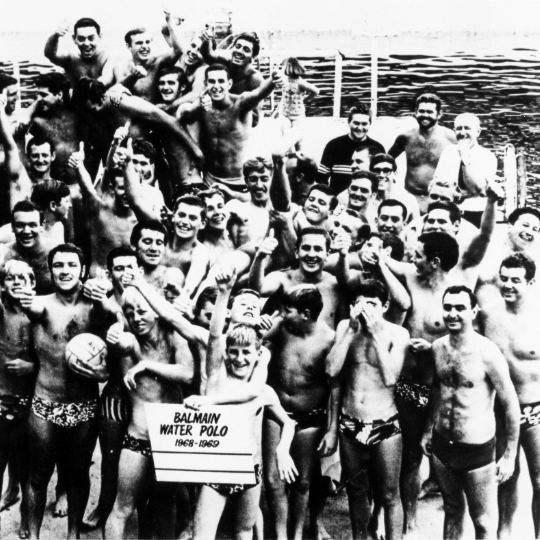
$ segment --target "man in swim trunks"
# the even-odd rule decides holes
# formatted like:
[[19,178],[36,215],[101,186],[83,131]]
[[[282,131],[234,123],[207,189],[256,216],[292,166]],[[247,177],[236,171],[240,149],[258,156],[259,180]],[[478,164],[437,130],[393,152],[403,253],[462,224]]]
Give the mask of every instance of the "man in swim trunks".
[[[540,461],[540,339],[538,335],[538,322],[540,318],[540,308],[533,289],[537,265],[531,259],[522,253],[516,253],[503,259],[499,272],[499,283],[500,297],[484,307],[481,312],[481,319],[484,335],[495,343],[501,350],[509,365],[511,378],[517,393],[521,411],[520,445],[524,450],[529,466],[529,473],[533,488],[533,520],[535,527],[535,538],[540,535],[540,480],[537,465]],[[518,502],[519,453],[519,447],[515,472],[509,480],[499,486],[499,517],[498,538],[506,540],[512,537],[512,523]],[[504,448],[505,439],[497,434],[497,443]]]
[[287,493],[286,484],[280,479],[275,458],[276,448],[279,443],[281,430],[275,421],[267,417],[264,422],[265,444],[263,450],[265,469],[265,483],[271,517],[278,540],[287,540],[287,523],[290,516],[292,536],[295,540],[301,540],[308,507],[313,472],[318,465],[318,449],[327,427],[327,409],[329,390],[324,371],[326,357],[333,343],[335,332],[323,321],[318,319],[323,307],[322,296],[316,286],[306,284],[293,287],[283,296],[281,318],[264,338],[273,355],[270,363],[268,384],[276,391],[281,404],[291,419],[296,422],[296,430],[291,449],[299,474]]
[[332,392],[331,431],[332,435],[331,446],[337,446],[338,424],[342,466],[347,489],[353,537],[355,540],[368,537],[368,527],[370,516],[369,487],[376,493],[385,510],[385,530],[387,539],[401,539],[403,532],[403,512],[399,487],[402,449],[401,432],[397,410],[394,400],[394,388],[404,361],[409,341],[407,330],[384,320],[383,315],[388,307],[388,291],[380,281],[367,280],[357,288],[358,295],[349,320],[342,321],[338,326],[335,343],[326,361],[326,371],[331,380]]
[[[449,334],[433,342],[432,352],[435,364],[435,376],[429,402],[430,415],[422,440],[424,453],[433,455],[433,462],[443,498],[445,511],[444,538],[462,538],[466,506],[474,525],[476,538],[496,538],[497,484],[506,482],[514,471],[519,435],[520,412],[518,399],[510,377],[508,365],[500,350],[493,342],[474,331],[473,321],[478,312],[477,300],[471,290],[463,285],[449,287],[442,296],[444,322]],[[505,419],[506,447],[501,459],[495,462],[495,417],[493,408],[495,395],[503,407]]]
[[456,144],[456,138],[452,130],[439,125],[438,122],[441,117],[441,99],[433,93],[423,93],[416,100],[415,118],[418,123],[418,127],[399,135],[393,145],[388,152],[392,157],[397,158],[402,152],[406,152],[407,164],[407,170],[405,180],[405,188],[416,197],[422,214],[427,210],[427,196],[428,186],[433,177],[440,157],[444,149]]
[[27,291],[21,291],[21,305],[32,324],[33,344],[39,365],[29,424],[30,471],[27,494],[29,538],[38,538],[45,509],[47,489],[56,462],[66,483],[68,506],[68,538],[78,538],[90,488],[89,470],[97,435],[97,416],[99,404],[99,394],[98,381],[104,381],[108,376],[106,361],[96,366],[74,364],[69,367],[65,359],[65,348],[72,338],[82,333],[97,331],[99,314],[95,312],[94,304],[83,296],[81,279],[85,271],[85,263],[81,250],[70,244],[62,244],[50,251],[48,259],[55,293],[47,296],[37,297]]

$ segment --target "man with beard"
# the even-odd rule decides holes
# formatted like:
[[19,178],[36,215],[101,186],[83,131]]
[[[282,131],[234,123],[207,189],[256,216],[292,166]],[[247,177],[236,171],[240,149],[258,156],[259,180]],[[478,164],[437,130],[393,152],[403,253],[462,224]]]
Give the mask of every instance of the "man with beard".
[[33,345],[39,365],[29,424],[30,471],[27,495],[29,538],[38,538],[46,504],[47,487],[57,461],[66,483],[68,503],[68,538],[78,538],[90,488],[89,470],[97,435],[97,414],[99,399],[98,381],[103,382],[108,376],[105,360],[96,366],[73,364],[70,369],[65,359],[65,349],[70,340],[77,335],[97,329],[98,320],[92,303],[83,296],[81,278],[85,271],[83,253],[73,245],[63,244],[50,251],[48,260],[55,293],[44,297],[37,297],[27,292],[21,292],[21,306],[32,322]]
[[276,392],[282,406],[292,420],[296,422],[296,432],[290,449],[298,471],[298,477],[291,485],[287,496],[286,484],[280,479],[275,457],[281,434],[280,426],[268,416],[264,421],[265,443],[263,449],[264,465],[267,495],[272,519],[278,540],[286,540],[288,519],[290,514],[292,538],[301,540],[308,507],[313,471],[318,465],[318,449],[327,450],[321,442],[326,431],[329,390],[324,371],[326,357],[332,346],[335,333],[319,316],[323,308],[322,294],[314,284],[293,286],[282,297],[283,310],[279,321],[264,338],[272,354],[272,359],[269,365],[269,384]]
[[[499,270],[499,290],[501,296],[483,308],[480,314],[484,335],[495,343],[500,349],[509,365],[511,378],[517,393],[521,411],[520,443],[530,464],[529,473],[533,489],[533,517],[536,538],[540,533],[540,511],[539,496],[540,490],[537,464],[540,459],[540,441],[539,418],[540,388],[538,383],[540,375],[540,352],[537,323],[540,318],[540,309],[532,288],[535,282],[536,265],[530,258],[520,252],[504,258]],[[515,472],[508,481],[499,485],[499,517],[498,538],[506,540],[512,537],[512,524],[518,502],[518,480],[520,472],[519,446]],[[506,442],[497,432],[497,442]]]
[[[478,312],[476,297],[468,287],[460,285],[447,288],[442,295],[444,322],[449,334],[435,341],[432,347],[435,369],[433,389],[429,399],[430,416],[424,430],[422,446],[425,453],[432,456],[444,503],[444,538],[463,538],[464,520],[467,505],[474,526],[476,538],[496,538],[497,483],[502,484],[510,478],[514,470],[518,444],[520,411],[517,395],[511,380],[507,362],[494,342],[474,332],[473,321]],[[506,444],[502,457],[495,462],[495,423],[494,406],[495,394],[504,411]]]
[[206,69],[205,75],[206,91],[210,97],[211,107],[201,99],[192,104],[184,104],[178,110],[177,116],[183,124],[197,123],[200,134],[200,142],[205,158],[205,182],[209,185],[217,183],[231,194],[246,190],[242,174],[243,156],[251,127],[252,113],[263,100],[269,96],[280,80],[277,71],[272,72],[271,77],[265,80],[254,90],[242,93],[238,95],[232,94],[232,81],[227,67],[222,64],[213,64]]
[[[170,40],[171,49],[162,55],[152,55],[152,37],[146,28],[135,28],[127,32],[124,39],[131,56],[131,60],[123,60],[117,63],[113,69],[114,80],[127,85],[134,94],[154,104],[159,103],[159,95],[156,83],[157,74],[162,67],[172,66],[179,60],[181,53],[181,48],[179,44],[178,27],[177,21],[173,21],[173,17],[165,11],[165,18]],[[129,82],[124,81],[127,77]]]
[[418,123],[418,127],[399,135],[393,145],[388,152],[392,157],[396,158],[405,150],[407,161],[407,170],[405,180],[405,189],[415,196],[422,214],[427,211],[427,192],[428,186],[433,177],[440,157],[444,149],[456,143],[455,135],[450,129],[440,126],[438,122],[442,115],[441,110],[441,99],[433,93],[423,93],[417,98],[416,103],[415,117]]
[[497,169],[497,159],[494,153],[478,144],[478,137],[481,131],[479,118],[471,113],[464,113],[455,117],[454,128],[457,140],[457,145],[446,148],[441,155],[435,173],[434,178],[452,183],[457,183],[464,199],[460,206],[464,219],[479,227],[486,204],[485,196],[488,186],[494,181]]
[[[512,254],[522,253],[532,259],[540,267],[539,237],[540,229],[540,213],[536,208],[522,207],[512,212],[508,218],[507,229],[497,238],[492,241],[480,270],[479,277],[475,292],[481,306],[493,301],[498,297],[498,269],[503,259]],[[537,283],[534,288],[534,294],[538,294]]]
[[338,195],[347,189],[351,182],[351,161],[354,151],[372,146],[377,148],[379,152],[384,153],[385,149],[380,143],[372,139],[367,135],[371,121],[371,110],[365,105],[354,106],[349,112],[348,121],[350,133],[336,138],[328,142],[323,152],[319,166],[319,182],[329,184],[333,191]]
[[38,106],[32,118],[32,124],[30,128],[30,133],[42,139],[46,138],[50,140],[54,148],[55,157],[51,164],[51,174],[53,178],[64,182],[69,185],[72,195],[78,192],[76,174],[67,164],[72,153],[77,151],[83,138],[83,127],[80,114],[69,102],[69,92],[70,86],[66,77],[59,73],[40,74],[35,81],[38,98]]
[[[89,229],[92,259],[89,273],[91,277],[95,277],[98,268],[105,268],[107,255],[114,247],[129,247],[131,231],[138,220],[128,203],[124,181],[124,176],[115,174],[111,179],[111,191],[100,195],[93,184],[89,174],[85,169],[81,153],[74,153],[70,160],[71,166],[76,170],[88,218],[92,225]],[[139,176],[134,173],[137,177],[137,181],[140,182]]]
[[373,173],[366,171],[359,171],[353,173],[350,179],[350,184],[347,189],[338,196],[338,201],[348,209],[354,210],[364,217],[374,230],[376,226],[377,207],[375,200],[379,184],[379,180]]
[[48,253],[61,242],[43,236],[43,216],[39,210],[32,202],[25,200],[16,204],[12,212],[12,225],[15,241],[7,244],[2,259],[3,264],[13,259],[26,262],[33,270],[36,278],[36,293],[40,295],[52,293],[53,285],[48,267]]
[[89,18],[82,18],[75,23],[72,38],[78,49],[78,54],[69,53],[58,53],[60,39],[69,33],[69,25],[63,23],[47,41],[44,52],[45,57],[54,64],[64,69],[67,76],[73,86],[82,77],[89,77],[95,79],[102,78],[105,66],[109,60],[108,56],[101,46],[101,36],[100,27],[97,22]]
[[295,285],[310,284],[316,285],[321,293],[324,307],[321,314],[321,318],[332,330],[343,317],[345,307],[341,301],[341,291],[335,278],[323,270],[329,252],[331,240],[328,234],[324,229],[317,227],[305,227],[299,234],[296,253],[300,266],[296,269],[272,272],[265,276],[265,271],[270,257],[278,244],[277,240],[272,236],[265,237],[258,250],[250,270],[249,279],[250,286],[264,297],[272,296],[272,300],[275,300],[276,309],[282,309],[282,296]]

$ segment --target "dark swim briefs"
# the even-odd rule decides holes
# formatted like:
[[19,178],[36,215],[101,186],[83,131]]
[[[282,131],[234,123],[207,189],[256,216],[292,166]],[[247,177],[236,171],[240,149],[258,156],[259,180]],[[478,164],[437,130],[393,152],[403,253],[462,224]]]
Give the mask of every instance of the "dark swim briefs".
[[495,437],[485,443],[479,444],[472,444],[452,441],[441,435],[434,428],[432,438],[431,447],[433,455],[446,467],[455,472],[468,472],[485,466],[495,461]]
[[400,377],[395,386],[395,394],[404,400],[405,402],[414,404],[417,408],[422,410],[426,408],[428,403],[430,392],[430,388],[424,385],[416,383]]
[[397,413],[391,417],[385,420],[376,420],[369,422],[365,422],[342,413],[341,412],[339,420],[339,429],[341,434],[355,441],[368,446],[379,444],[381,442],[397,435],[401,433],[398,417]]
[[152,457],[151,445],[149,440],[136,438],[132,436],[128,433],[126,433],[122,442],[122,448],[127,449],[133,452],[138,453],[146,457]]
[[262,479],[262,465],[258,463],[254,465],[254,469],[256,480],[256,484],[205,484],[210,487],[219,493],[224,496],[228,496],[240,493],[248,489],[259,485]]
[[327,415],[325,407],[306,412],[292,412],[286,411],[286,412],[290,419],[296,422],[296,431],[299,431],[310,428],[316,428],[325,427],[327,424]]
[[540,423],[540,402],[537,402],[529,404],[520,404],[521,414],[520,418],[520,422],[521,432],[534,427]]

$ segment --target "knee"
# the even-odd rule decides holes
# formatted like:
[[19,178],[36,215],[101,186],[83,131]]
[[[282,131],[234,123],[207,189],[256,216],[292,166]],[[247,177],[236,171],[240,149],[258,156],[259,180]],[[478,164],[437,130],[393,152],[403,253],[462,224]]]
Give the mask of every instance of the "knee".
[[264,482],[265,489],[273,494],[280,494],[285,492],[285,482],[280,479],[276,471],[276,475],[273,471],[269,471],[269,473],[265,475],[265,484]]
[[446,515],[454,516],[463,515],[465,512],[465,504],[464,500],[460,499],[448,499],[448,498],[444,500],[444,511]]
[[381,501],[384,507],[388,507],[391,506],[397,502],[400,502],[400,492],[398,486],[392,486],[390,487],[384,487],[381,493]]
[[311,479],[303,475],[300,475],[291,486],[292,489],[299,494],[305,495],[309,492],[311,484]]
[[476,535],[476,538],[494,538],[496,535],[496,526],[494,522],[496,522],[493,517],[486,514],[481,515],[472,517],[472,519]]

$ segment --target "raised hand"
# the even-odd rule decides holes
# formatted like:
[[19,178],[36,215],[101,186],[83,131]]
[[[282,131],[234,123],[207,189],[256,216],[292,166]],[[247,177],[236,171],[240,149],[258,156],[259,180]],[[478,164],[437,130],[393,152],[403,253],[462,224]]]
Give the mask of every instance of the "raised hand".
[[67,35],[70,31],[70,26],[66,18],[55,30],[55,34],[61,37]]
[[85,156],[84,142],[82,140],[79,144],[79,151],[72,153],[68,161],[68,165],[70,168],[77,169],[82,166],[83,166],[84,162]]
[[268,236],[263,240],[256,255],[260,258],[263,258],[272,254],[278,245],[278,241],[275,237],[274,229],[270,229]]
[[34,290],[21,290],[18,295],[18,298],[23,309],[31,309],[34,303],[36,295]]
[[96,268],[96,277],[86,281],[83,287],[83,295],[87,298],[93,301],[102,301],[107,298],[108,294],[112,289],[112,283],[109,279],[105,270],[101,268]]
[[351,236],[343,231],[340,231],[333,240],[331,246],[333,250],[338,252],[340,255],[345,257],[349,252],[350,248],[352,244]]
[[487,198],[496,201],[496,202],[505,200],[505,194],[503,186],[499,184],[494,182],[490,182],[487,187],[486,194]]
[[106,340],[108,344],[114,345],[118,345],[124,332],[125,325],[123,316],[121,312],[116,313],[117,322],[112,325],[107,333]]
[[118,128],[116,130],[113,138],[116,143],[119,144],[128,136],[131,123],[130,121],[127,121],[125,125]]
[[222,267],[217,271],[215,279],[219,292],[227,292],[231,291],[236,281],[236,269],[233,267]]

